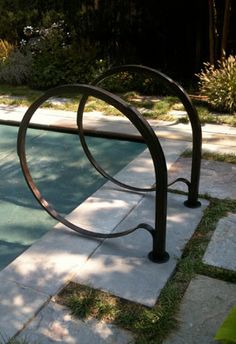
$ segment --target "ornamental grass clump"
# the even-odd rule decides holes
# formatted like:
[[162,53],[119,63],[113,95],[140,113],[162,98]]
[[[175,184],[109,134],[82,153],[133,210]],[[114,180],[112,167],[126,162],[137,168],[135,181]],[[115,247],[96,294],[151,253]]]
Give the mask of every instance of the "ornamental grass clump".
[[231,55],[227,58],[223,58],[223,60],[218,62],[217,68],[209,63],[204,63],[204,68],[197,76],[199,79],[199,86],[201,95],[206,96],[209,104],[214,110],[221,112],[228,112],[232,113],[236,111],[236,56]]
[[0,62],[2,62],[6,60],[10,54],[14,49],[14,46],[12,44],[5,40],[0,39]]

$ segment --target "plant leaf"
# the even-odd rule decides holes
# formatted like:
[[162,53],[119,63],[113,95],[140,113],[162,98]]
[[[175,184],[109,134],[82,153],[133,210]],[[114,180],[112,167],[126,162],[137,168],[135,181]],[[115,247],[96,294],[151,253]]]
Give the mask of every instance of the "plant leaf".
[[219,328],[214,338],[216,340],[224,340],[234,343],[236,343],[236,306],[234,306],[222,324]]

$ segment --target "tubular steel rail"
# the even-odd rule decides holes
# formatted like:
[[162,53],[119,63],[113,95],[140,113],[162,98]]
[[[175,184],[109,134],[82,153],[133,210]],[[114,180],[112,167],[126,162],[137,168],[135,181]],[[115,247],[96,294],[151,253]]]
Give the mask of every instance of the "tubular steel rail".
[[[122,65],[124,66],[113,67],[102,74],[92,82],[92,85],[97,85],[110,76],[124,72],[140,74],[141,73],[149,76],[157,80],[167,87],[171,91],[173,95],[180,99],[187,113],[192,129],[192,157],[191,178],[190,182],[184,178],[179,178],[175,181],[170,183],[168,187],[178,181],[184,182],[188,187],[188,198],[185,202],[185,206],[192,208],[198,207],[202,204],[198,200],[198,195],[200,175],[201,161],[202,137],[201,125],[199,119],[196,109],[193,105],[188,95],[182,87],[168,76],[152,68],[140,65]],[[81,143],[84,148],[88,158],[90,161],[99,172],[103,174],[102,168],[96,163],[95,163],[83,137],[82,138]],[[78,110],[78,118],[82,117],[84,109],[87,99],[85,95],[81,100]],[[79,121],[77,125],[80,125]]]
[[[166,248],[166,228],[167,206],[167,170],[165,157],[162,148],[158,139],[152,128],[143,116],[133,107],[128,104],[119,97],[95,85],[106,78],[117,73],[124,72],[148,73],[167,85],[182,102],[186,109],[192,126],[193,136],[193,150],[191,180],[190,182],[184,178],[179,178],[168,185],[171,185],[178,181],[185,182],[189,189],[187,202],[185,200],[185,205],[189,207],[197,207],[201,205],[198,199],[198,191],[200,171],[201,153],[201,127],[198,118],[197,113],[185,91],[175,82],[165,75],[155,70],[148,67],[135,65],[124,65],[126,66],[117,67],[110,69],[94,81],[92,85],[77,84],[75,85],[66,85],[53,88],[47,91],[30,106],[26,112],[23,118],[19,128],[17,144],[17,149],[23,174],[28,185],[35,198],[46,211],[54,218],[66,226],[84,236],[99,238],[115,238],[129,234],[140,228],[146,229],[152,235],[153,243],[152,251],[148,255],[153,262],[160,263],[166,262],[169,258]],[[150,225],[145,223],[141,223],[134,227],[117,233],[110,233],[106,234],[98,232],[94,232],[78,226],[74,224],[65,218],[59,213],[44,199],[31,176],[27,161],[25,147],[26,136],[27,130],[30,126],[30,121],[36,110],[46,101],[53,96],[58,96],[72,92],[76,92],[83,95],[79,105],[77,115],[78,132],[82,146],[87,157],[96,170],[106,178],[119,186],[132,191],[145,192],[155,191],[155,224],[154,228]],[[91,154],[85,139],[85,131],[83,127],[83,115],[86,102],[89,96],[99,99],[118,109],[124,115],[125,115],[140,133],[149,150],[153,162],[155,175],[155,184],[149,188],[140,188],[122,183],[104,171]]]

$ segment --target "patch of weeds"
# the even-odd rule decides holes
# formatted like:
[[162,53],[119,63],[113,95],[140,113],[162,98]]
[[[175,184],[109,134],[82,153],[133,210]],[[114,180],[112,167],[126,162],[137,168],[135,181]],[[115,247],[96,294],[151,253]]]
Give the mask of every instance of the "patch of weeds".
[[216,161],[225,162],[229,163],[236,164],[236,154],[231,153],[231,154],[214,153],[206,151],[204,153],[203,151],[202,157],[203,159]]
[[89,97],[86,103],[84,111],[86,112],[90,112],[95,111],[102,112],[104,115],[123,116],[123,115],[119,110],[105,102],[99,99],[97,99],[93,97]]
[[218,114],[210,112],[207,108],[207,107],[200,106],[196,106],[197,110],[200,120],[202,124],[208,123],[213,124],[226,124],[235,127],[236,125],[236,116],[231,114],[232,115],[226,114]]
[[184,116],[179,118],[178,118],[177,122],[179,123],[188,124],[189,123],[189,119],[186,115],[186,117]]
[[183,111],[185,111],[185,108],[183,104],[179,102],[177,102],[172,105],[172,110]]
[[[154,99],[147,97],[142,97],[137,94],[133,92],[124,95],[120,95],[120,97],[133,106],[139,111],[141,112],[144,117],[152,119],[157,119],[165,121],[172,121],[176,119],[176,118],[168,113],[171,108],[171,104],[174,103],[174,99],[172,102],[168,99],[164,98],[160,99],[154,98]],[[86,104],[85,111],[100,111],[106,115],[110,115],[119,116],[123,114],[112,106],[102,101],[91,97]]]
[[138,109],[146,118],[155,119],[166,121],[172,121],[176,119],[173,115],[169,114],[170,110],[181,105],[178,101],[178,98],[171,96],[160,97],[154,96],[142,96],[135,92],[130,92],[123,95],[120,95],[123,99]]
[[4,84],[0,84],[0,95],[16,96],[23,97],[27,97],[33,98],[35,99],[43,94],[43,92],[42,91],[34,90],[26,86],[12,86]]
[[[94,317],[100,320],[111,322],[118,326],[131,331],[136,335],[136,343],[160,343],[156,341],[157,335],[161,336],[160,331],[163,331],[161,324],[166,324],[170,322],[166,316],[167,312],[162,310],[162,306],[158,305],[152,308],[149,308],[111,295],[107,293],[96,290],[83,286],[70,283],[59,295],[57,301],[68,306],[71,310],[72,314],[84,319],[89,319],[90,317]],[[168,303],[166,300],[166,310],[168,305],[168,309],[173,309],[170,307],[171,299],[175,300],[178,294],[168,292]],[[171,320],[171,328],[173,324]]]
[[42,106],[42,108],[46,108],[58,110],[67,111],[77,111],[78,107],[78,103],[73,101],[73,102],[64,103],[58,104],[60,103],[54,104],[49,100],[50,101],[45,102]]
[[3,84],[0,84],[0,103],[2,104],[16,106],[27,106],[27,107],[39,97],[43,94],[43,92],[35,90],[33,90],[26,86],[11,86]]
[[[217,153],[208,151],[203,151],[202,154],[202,159],[213,161],[216,161],[229,163],[236,164],[236,154],[230,153],[225,154],[221,153]],[[190,150],[186,150],[181,156],[185,158],[193,157],[192,156],[192,151]]]
[[114,311],[116,308],[116,298],[115,298],[108,294],[88,287],[76,284],[71,282],[57,297],[57,301],[68,306],[71,310],[72,314],[82,319],[93,317],[104,320],[108,321],[114,317]]
[[27,107],[31,105],[31,103],[36,99],[32,99],[31,101],[24,98],[17,98],[19,99],[12,98],[14,99],[10,98],[2,98],[1,96],[0,101],[0,103],[6,105],[13,106],[17,107],[15,106],[20,106]]
[[130,91],[122,94],[119,94],[120,97],[126,101],[129,101],[133,99],[138,99],[140,98],[140,94],[138,92],[134,91]]
[[157,120],[170,122],[177,121],[179,120],[174,116],[173,115],[166,113],[168,114],[159,113],[155,111],[152,111],[144,112],[143,111],[141,112],[144,117],[148,119],[153,119]]
[[34,343],[30,342],[25,339],[11,339],[5,344],[40,344],[35,342]]
[[161,115],[168,115],[168,113],[172,108],[173,105],[176,104],[176,98],[172,97],[163,97],[162,99],[161,97],[159,101],[154,103],[153,106],[153,112],[157,114],[157,118]]

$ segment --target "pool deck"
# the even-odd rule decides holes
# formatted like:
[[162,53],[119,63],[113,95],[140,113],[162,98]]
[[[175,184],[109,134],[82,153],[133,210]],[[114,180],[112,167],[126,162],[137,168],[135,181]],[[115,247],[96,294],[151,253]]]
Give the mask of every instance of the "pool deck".
[[[132,335],[119,329],[95,322],[86,324],[71,318],[64,307],[57,305],[54,301],[54,296],[70,281],[78,282],[151,307],[155,304],[161,291],[173,272],[186,244],[191,237],[201,219],[208,202],[202,198],[202,207],[195,209],[186,208],[183,204],[186,196],[169,193],[168,198],[167,239],[167,249],[171,258],[166,264],[155,264],[146,259],[151,247],[151,238],[147,232],[140,230],[128,236],[110,240],[98,240],[83,238],[60,224],[57,225],[9,265],[0,272],[0,333],[6,338],[17,336],[41,343],[128,343],[132,342]],[[129,228],[141,222],[153,224],[154,212],[153,208],[154,202],[153,196],[149,194],[124,192],[108,182],[71,213],[67,217],[75,223],[95,231],[99,229],[107,233]],[[191,148],[191,127],[187,124],[165,123],[152,120],[150,123],[160,140],[166,157],[168,170],[171,174],[179,157],[187,148]],[[203,126],[203,149],[221,153],[236,153],[236,128],[208,124]],[[105,116],[100,113],[88,113],[85,117],[85,128],[96,131],[123,133],[138,135],[137,131],[125,118]],[[124,182],[132,182],[140,186],[140,181],[152,186],[153,180],[152,164],[148,152],[144,151],[116,176]],[[71,112],[47,109],[38,111],[33,122],[55,128],[75,128],[75,114]],[[20,122],[27,108],[11,107],[0,105],[0,123],[16,124]],[[236,301],[233,297],[228,300],[221,318],[226,314],[231,304]],[[236,291],[235,285],[223,286],[221,290],[229,289],[233,296]],[[232,184],[229,197],[236,200],[235,184]],[[196,283],[213,283],[199,277]],[[189,295],[186,294],[183,307],[184,314]],[[195,295],[197,287],[192,286],[190,292]],[[178,344],[178,336],[169,342]],[[230,221],[236,225],[235,217],[231,216]],[[209,251],[204,259],[210,262]],[[221,195],[226,186],[222,183]],[[203,339],[200,343],[209,343]],[[229,171],[235,175],[235,170]]]
[[[95,111],[91,113],[87,113],[84,117],[84,128],[89,130],[98,131],[105,133],[113,132],[118,133],[135,135],[139,136],[139,134],[132,124],[125,117],[111,116],[106,116],[99,112]],[[203,138],[203,148],[220,150],[222,152],[236,152],[236,128],[225,125],[206,124],[202,126]],[[75,112],[50,109],[41,109],[36,112],[32,118],[31,123],[43,125],[60,130],[64,128],[76,129],[76,116]],[[159,138],[170,139],[190,142],[192,138],[191,128],[190,124],[184,124],[173,122],[162,122],[155,120],[148,120],[148,121]],[[26,107],[18,107],[14,106],[0,105],[0,123],[10,124],[19,123],[22,119],[27,109]]]

